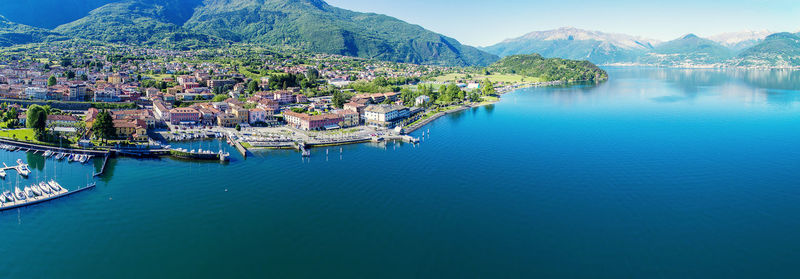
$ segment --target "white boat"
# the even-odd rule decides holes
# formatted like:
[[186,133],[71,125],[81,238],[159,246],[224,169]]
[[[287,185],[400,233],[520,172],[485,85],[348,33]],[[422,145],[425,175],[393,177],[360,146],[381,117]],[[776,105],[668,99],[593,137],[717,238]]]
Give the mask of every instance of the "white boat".
[[19,189],[19,187],[15,187],[15,196],[16,200],[21,201],[23,201],[27,199],[26,195],[25,194],[22,190]]
[[82,163],[86,163],[88,160],[88,155],[81,155],[79,161]]
[[30,174],[30,170],[29,170],[28,166],[23,164],[23,165],[18,166],[17,169],[18,173],[22,176],[26,177]]
[[14,201],[14,195],[9,191],[5,191],[1,194],[4,196],[5,196],[6,200],[9,201]]
[[28,198],[34,198],[35,196],[35,195],[31,189],[30,187],[24,187],[24,189],[23,189]]
[[41,188],[40,190],[38,186],[39,185],[33,184],[35,185],[31,185],[30,188],[34,193],[37,196],[41,196],[42,194]]
[[0,203],[10,202],[7,199],[6,195],[2,194],[4,195],[0,195]]
[[0,169],[0,178],[5,178],[7,174],[6,173],[4,169]]
[[58,183],[53,180],[52,180],[48,182],[48,184],[52,190],[53,189],[56,193],[57,192],[61,191],[62,188]]
[[44,182],[40,182],[38,186],[42,192],[46,193],[47,194],[51,194],[52,192],[49,186]]

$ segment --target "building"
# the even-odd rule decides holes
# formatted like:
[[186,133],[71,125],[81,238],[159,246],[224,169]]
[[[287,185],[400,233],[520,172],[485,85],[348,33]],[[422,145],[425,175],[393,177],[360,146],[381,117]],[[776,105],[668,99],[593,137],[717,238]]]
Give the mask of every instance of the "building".
[[27,87],[24,92],[25,92],[25,97],[29,99],[46,100],[48,95],[48,91],[46,88],[34,87]]
[[108,83],[111,84],[115,85],[122,84],[125,82],[125,76],[121,74],[114,74],[108,77]]
[[77,117],[70,115],[47,115],[46,126],[69,127],[73,127],[77,125],[81,121]]
[[415,105],[417,106],[421,106],[429,102],[430,102],[430,97],[426,95],[422,95],[415,98]]
[[284,115],[286,122],[291,126],[303,130],[311,130],[334,129],[339,128],[340,123],[344,121],[343,116],[331,113],[315,115],[304,113],[299,113],[291,111],[284,111]]
[[136,141],[147,141],[147,126],[143,120],[114,120],[113,123],[116,132],[116,136],[119,138],[128,139]]
[[154,100],[153,103],[153,109],[154,115],[158,120],[163,121],[169,121],[170,119],[170,115],[169,113],[170,109],[167,104],[160,100]]
[[338,110],[333,112],[334,113],[340,115],[343,119],[341,123],[339,123],[340,127],[344,128],[356,126],[360,125],[361,121],[361,118],[359,113],[353,111],[345,110]]
[[225,85],[229,85],[233,86],[237,83],[236,82],[235,80],[209,80],[208,83],[208,87],[211,88],[224,87]]
[[217,125],[223,127],[235,127],[238,123],[239,125],[238,119],[234,114],[228,113],[222,113],[217,116]]
[[201,120],[200,112],[195,109],[191,108],[174,108],[169,111],[170,117],[170,122],[174,125],[192,125],[196,124]]
[[269,116],[270,116],[264,109],[258,108],[254,108],[256,109],[250,109],[249,112],[249,123],[253,124],[255,123],[259,123],[259,122],[263,123],[267,122]]
[[68,92],[69,92],[68,96],[68,100],[73,101],[82,101],[86,99],[87,93],[87,89],[85,85],[83,84],[74,84],[69,86]]
[[365,119],[368,125],[391,128],[395,126],[396,123],[410,116],[410,112],[408,108],[403,106],[382,104],[384,105],[370,105],[365,110]]

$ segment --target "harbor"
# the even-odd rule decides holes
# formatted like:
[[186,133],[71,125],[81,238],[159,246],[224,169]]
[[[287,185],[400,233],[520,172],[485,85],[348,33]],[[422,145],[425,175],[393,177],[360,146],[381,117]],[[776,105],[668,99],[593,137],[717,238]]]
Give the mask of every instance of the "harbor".
[[22,189],[15,187],[14,192],[8,191],[4,191],[0,196],[0,211],[3,211],[37,204],[54,200],[91,189],[95,187],[97,183],[92,183],[84,187],[70,191],[63,187],[58,182],[51,180],[46,182],[42,182],[28,186],[26,186]]

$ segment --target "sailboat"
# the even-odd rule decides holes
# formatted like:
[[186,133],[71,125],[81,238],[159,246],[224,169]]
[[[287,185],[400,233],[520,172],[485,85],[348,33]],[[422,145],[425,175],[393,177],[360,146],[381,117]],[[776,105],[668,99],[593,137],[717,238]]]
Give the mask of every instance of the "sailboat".
[[6,176],[7,175],[4,169],[0,169],[0,178],[3,178],[3,180]]
[[27,199],[27,198],[23,191],[20,190],[18,186],[16,186],[15,189],[16,200],[21,201],[23,201]]
[[30,186],[31,191],[37,196],[41,196],[42,194],[41,188],[40,190],[38,186],[38,185],[35,184]]
[[51,194],[52,192],[50,188],[46,183],[42,182],[40,182],[38,186],[39,189],[43,192],[47,194]]

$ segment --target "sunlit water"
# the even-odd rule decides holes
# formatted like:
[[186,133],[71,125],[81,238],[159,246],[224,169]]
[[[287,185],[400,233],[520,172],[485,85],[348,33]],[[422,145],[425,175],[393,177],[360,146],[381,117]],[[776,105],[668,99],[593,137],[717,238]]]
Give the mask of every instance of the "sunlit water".
[[[424,139],[418,144],[359,145],[314,149],[312,158],[304,160],[296,151],[262,151],[244,160],[228,147],[234,158],[230,164],[113,158],[95,190],[39,205],[0,213],[0,278],[146,278],[151,277],[256,278],[385,278],[434,277],[438,278],[579,277],[795,277],[800,271],[800,154],[800,73],[787,71],[738,71],[611,68],[611,80],[599,85],[527,89],[505,95],[500,103],[443,117],[413,134]],[[86,184],[102,162],[84,165],[42,159],[37,155],[1,152],[0,160],[11,165],[18,157],[31,162],[34,172],[29,179],[19,179],[12,170],[3,183],[6,188],[54,177],[73,190]],[[191,148],[216,149],[219,142],[182,143]]]

